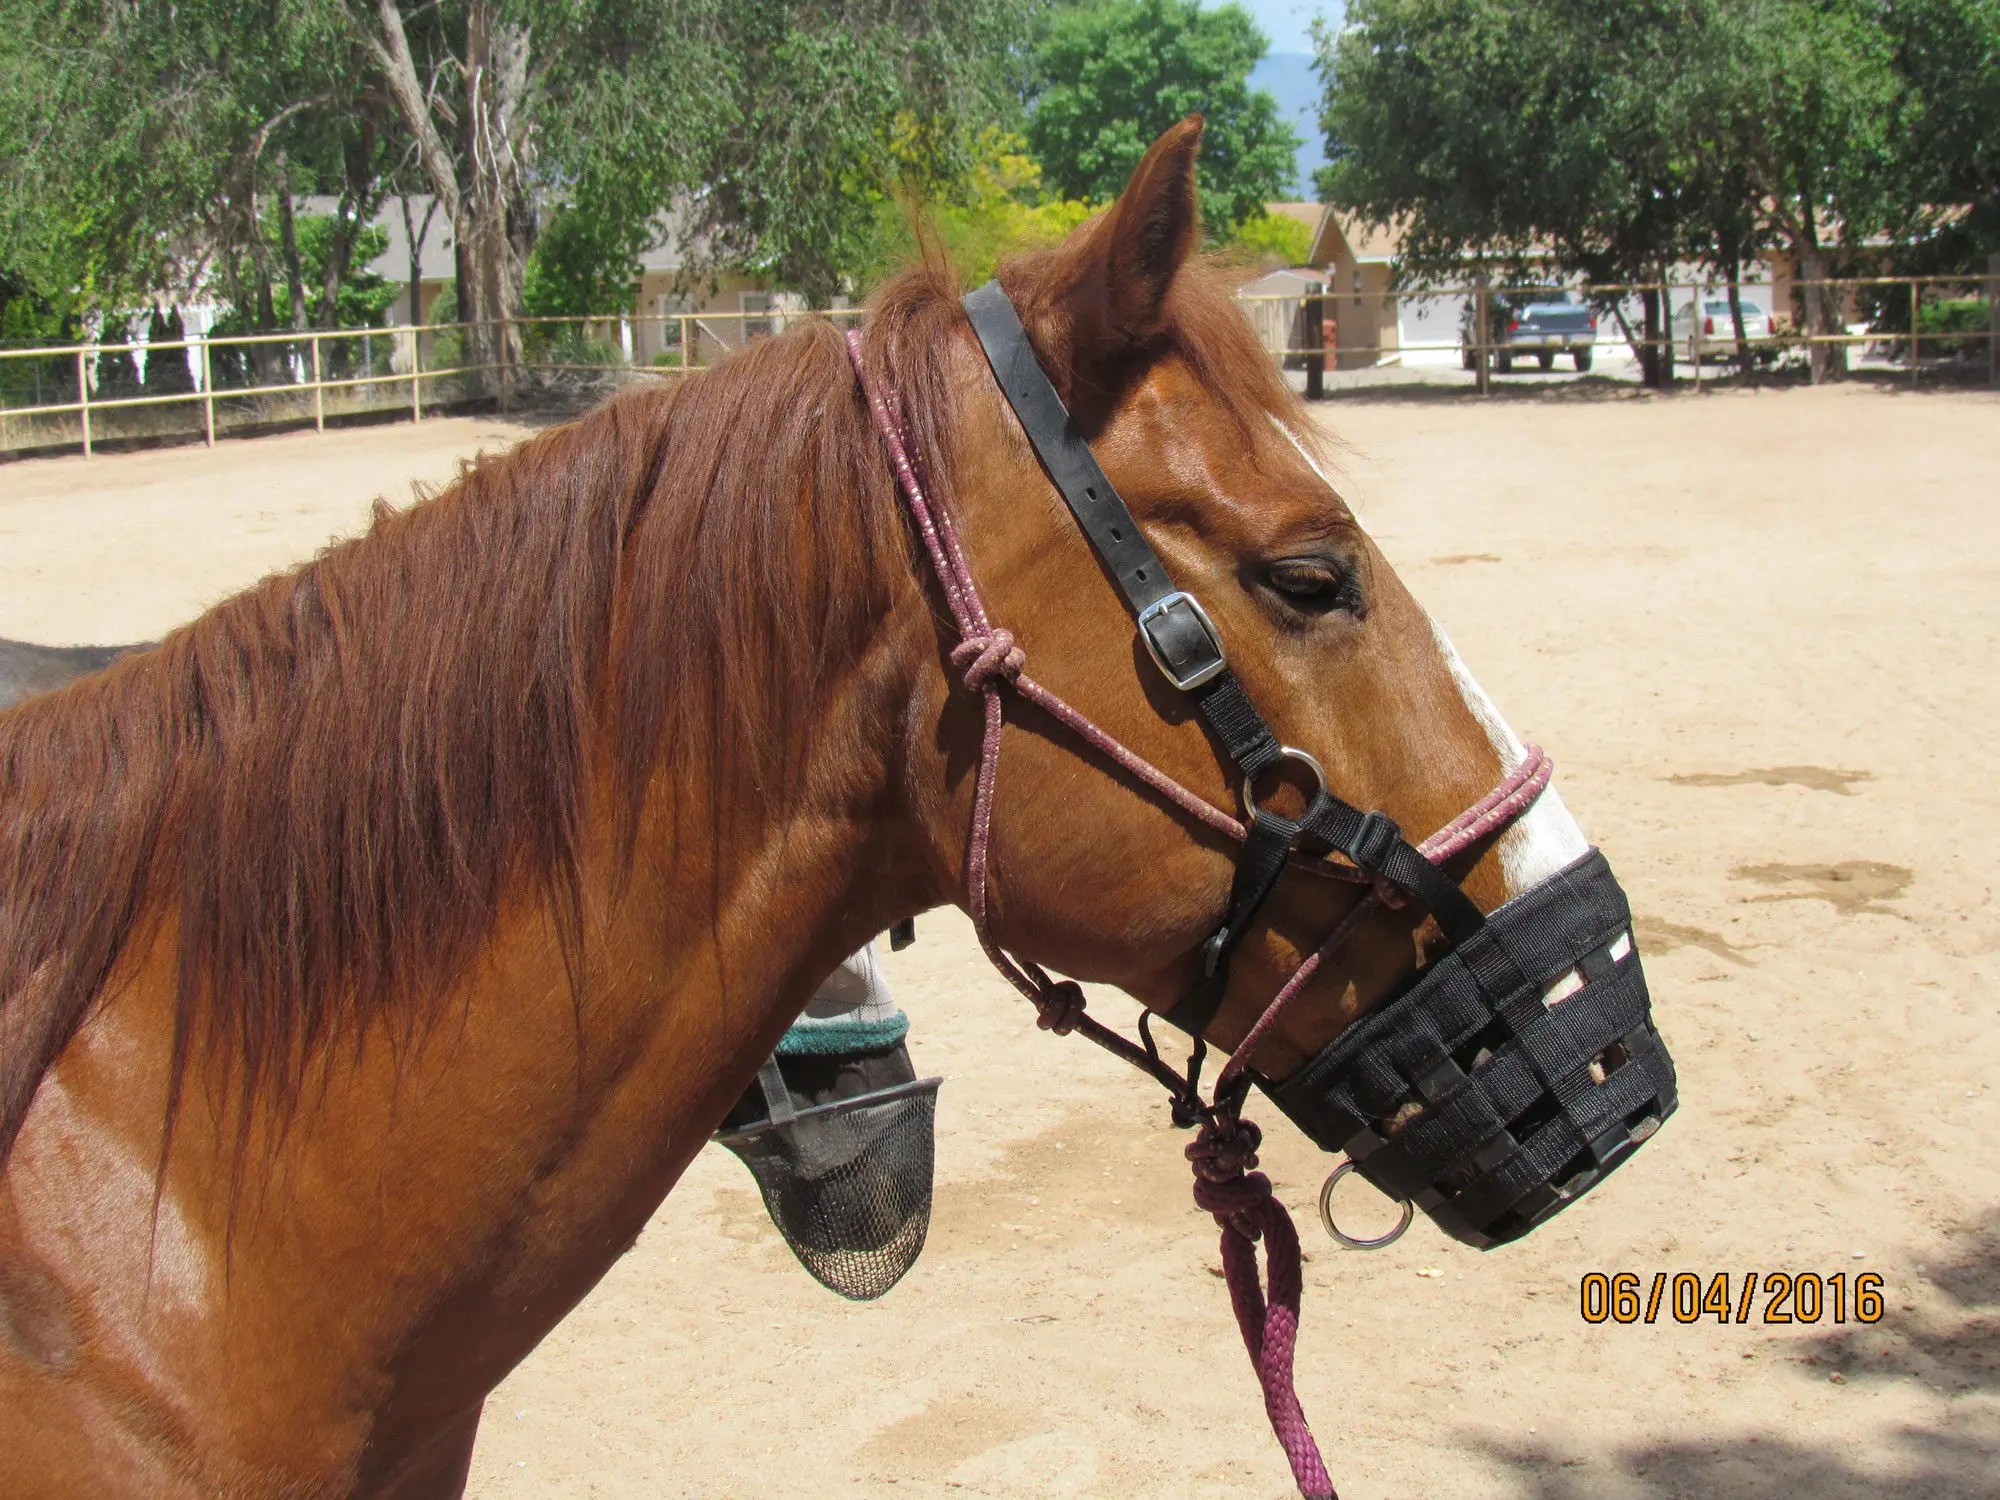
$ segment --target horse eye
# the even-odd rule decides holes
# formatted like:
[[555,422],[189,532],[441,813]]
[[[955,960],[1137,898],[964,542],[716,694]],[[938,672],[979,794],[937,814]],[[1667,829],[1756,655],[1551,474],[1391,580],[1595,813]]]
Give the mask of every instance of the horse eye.
[[1343,572],[1322,559],[1284,559],[1268,566],[1265,578],[1272,589],[1291,602],[1308,606],[1329,607],[1340,602],[1344,580]]

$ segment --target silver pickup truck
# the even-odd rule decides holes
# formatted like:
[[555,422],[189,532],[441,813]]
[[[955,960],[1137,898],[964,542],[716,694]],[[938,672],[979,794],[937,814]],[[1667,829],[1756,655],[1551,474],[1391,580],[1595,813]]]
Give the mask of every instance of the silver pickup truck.
[[[1569,353],[1578,372],[1591,369],[1596,329],[1596,314],[1567,290],[1556,288],[1523,289],[1490,298],[1488,337],[1494,368],[1500,373],[1510,373],[1517,356],[1534,355],[1543,370],[1552,370],[1557,354]],[[1474,300],[1469,298],[1460,322],[1462,367],[1473,370],[1476,364]]]

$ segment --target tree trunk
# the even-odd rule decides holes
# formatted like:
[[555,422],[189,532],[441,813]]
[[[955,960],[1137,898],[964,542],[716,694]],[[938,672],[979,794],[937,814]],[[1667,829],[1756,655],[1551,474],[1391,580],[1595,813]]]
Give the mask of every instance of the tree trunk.
[[1808,221],[1804,244],[1800,247],[1799,264],[1804,283],[1807,329],[1816,341],[1809,345],[1809,364],[1812,382],[1817,384],[1844,376],[1847,370],[1846,344],[1834,340],[1845,333],[1838,291],[1825,285],[1828,275],[1827,260],[1817,241],[1816,231]]
[[338,327],[338,292],[351,266],[354,247],[362,229],[372,217],[379,200],[371,191],[377,179],[374,168],[375,122],[364,117],[358,147],[343,152],[343,191],[336,214],[336,222],[323,272],[318,318],[319,326],[329,329]]
[[1727,290],[1734,338],[1740,369],[1746,378],[1751,373],[1753,358],[1745,329],[1740,281],[1740,263],[1732,261],[1727,268],[1728,280]]
[[460,212],[457,238],[461,319],[468,323],[474,365],[497,374],[501,381],[520,358],[519,328],[513,321],[522,303],[527,255],[534,237],[532,204],[528,203],[517,135],[517,111],[526,88],[529,50],[526,29],[499,17],[492,0],[474,0],[467,6],[467,106],[463,114],[465,157],[474,166]]
[[1491,298],[1484,266],[1475,274],[1474,323],[1476,348],[1475,359],[1476,385],[1480,395],[1491,395]]
[[1670,266],[1663,261],[1656,267],[1655,276],[1661,287],[1661,364],[1659,385],[1661,389],[1670,389],[1674,383],[1677,354],[1676,345],[1677,334],[1672,303],[1673,291],[1669,284]]
[[457,122],[460,148],[455,155],[439,128],[427,90],[417,75],[397,0],[375,0],[379,32],[368,39],[389,94],[417,143],[419,161],[453,230],[460,320],[468,325],[465,358],[474,371],[467,383],[477,395],[489,388],[489,373],[502,377],[519,359],[519,331],[513,321],[521,305],[527,256],[535,237],[535,214],[530,196],[529,37],[526,27],[500,17],[495,0],[469,0],[465,7],[466,51],[460,72],[466,87],[462,104],[442,117]]
[[1661,293],[1657,287],[1649,287],[1641,291],[1644,337],[1639,350],[1643,385],[1649,388],[1659,389],[1665,386],[1664,373],[1666,366],[1662,344]]
[[409,256],[408,323],[419,326],[423,321],[421,252],[438,205],[434,196],[428,204],[420,226],[414,221],[410,206],[410,196],[407,191],[400,194],[399,203],[406,234],[406,244]]
[[[278,327],[272,291],[270,255],[255,187],[255,167],[253,162],[250,169],[245,200],[251,268],[254,278],[257,332],[272,332]],[[257,386],[274,385],[277,365],[277,345],[269,341],[248,345]]]
[[278,213],[282,251],[285,263],[291,327],[296,331],[303,331],[307,326],[304,283],[296,230],[295,209],[287,156],[282,151],[278,155]]
[[[260,342],[250,346],[253,365],[256,371],[256,383],[262,387],[276,384],[280,345],[273,342]],[[277,322],[270,276],[260,257],[257,267],[256,292],[259,325],[262,330],[276,330]]]

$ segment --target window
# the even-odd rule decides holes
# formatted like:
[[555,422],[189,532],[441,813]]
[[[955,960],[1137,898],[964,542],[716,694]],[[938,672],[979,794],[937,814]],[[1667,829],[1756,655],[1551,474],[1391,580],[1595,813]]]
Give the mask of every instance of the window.
[[681,347],[684,326],[680,319],[692,310],[685,296],[662,293],[654,297],[657,337],[657,364],[679,364],[686,354]]

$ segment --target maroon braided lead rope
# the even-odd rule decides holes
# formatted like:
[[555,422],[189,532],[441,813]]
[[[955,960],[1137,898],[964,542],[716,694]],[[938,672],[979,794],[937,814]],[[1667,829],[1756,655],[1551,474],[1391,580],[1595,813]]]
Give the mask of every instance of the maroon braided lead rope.
[[[1300,1247],[1293,1219],[1273,1194],[1268,1176],[1255,1170],[1261,1135],[1253,1121],[1208,1121],[1185,1151],[1195,1171],[1194,1198],[1199,1207],[1213,1215],[1221,1231],[1220,1253],[1238,1327],[1261,1387],[1269,1423],[1288,1459],[1298,1490],[1308,1500],[1338,1500],[1295,1391],[1294,1361],[1302,1286]],[[1254,1244],[1262,1238],[1268,1263],[1269,1297],[1260,1283]]]
[[[1133,751],[1023,671],[1026,659],[1012,632],[990,622],[948,511],[929,503],[890,405],[865,368],[863,334],[851,329],[845,336],[850,357],[961,639],[949,656],[968,690],[982,695],[984,723],[966,868],[969,913],[982,948],[998,970],[1038,1008],[1038,1024],[1063,1036],[1075,1030],[1157,1079],[1179,1098],[1187,1084],[1155,1055],[1086,1015],[1081,987],[1007,953],[992,935],[988,913],[992,813],[1004,724],[1003,687],[1008,686],[1071,728],[1088,744],[1188,815],[1241,842],[1248,829]],[[1378,903],[1400,904],[1400,896],[1376,882],[1319,947],[1298,966],[1240,1044],[1216,1082],[1216,1101],[1186,1153],[1195,1170],[1195,1203],[1214,1216],[1221,1231],[1221,1254],[1238,1326],[1263,1391],[1267,1414],[1306,1500],[1338,1500],[1295,1393],[1294,1359],[1302,1284],[1299,1242],[1294,1223],[1257,1166],[1258,1128],[1236,1116],[1236,1102],[1249,1059],[1299,992]],[[1417,847],[1433,863],[1442,862],[1521,817],[1548,784],[1553,766],[1539,748],[1529,745],[1523,758],[1487,795]],[[1313,859],[1301,867],[1366,882],[1367,873]],[[1255,1243],[1262,1239],[1268,1263],[1268,1299],[1257,1269]]]

